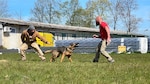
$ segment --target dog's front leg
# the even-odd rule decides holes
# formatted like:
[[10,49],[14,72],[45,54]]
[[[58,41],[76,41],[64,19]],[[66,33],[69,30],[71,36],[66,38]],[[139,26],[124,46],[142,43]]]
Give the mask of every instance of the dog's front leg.
[[69,61],[72,62],[72,60],[71,56],[68,56]]
[[64,52],[61,57],[60,63],[61,62],[62,62],[65,56]]

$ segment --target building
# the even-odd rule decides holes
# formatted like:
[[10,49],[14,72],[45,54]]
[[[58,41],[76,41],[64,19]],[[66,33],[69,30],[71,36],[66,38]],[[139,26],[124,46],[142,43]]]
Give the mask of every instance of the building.
[[[69,26],[63,25],[51,24],[38,22],[34,22],[18,20],[2,18],[0,18],[0,46],[7,49],[14,49],[18,48],[21,44],[22,43],[20,37],[21,33],[24,29],[29,28],[27,27],[31,24],[35,26],[37,31],[41,32],[52,33],[54,36],[55,40],[65,40],[76,39],[91,38],[93,34],[97,34],[99,33],[99,29],[93,28],[81,27]],[[114,37],[144,37],[145,35],[129,33],[117,31],[111,31],[111,36]]]

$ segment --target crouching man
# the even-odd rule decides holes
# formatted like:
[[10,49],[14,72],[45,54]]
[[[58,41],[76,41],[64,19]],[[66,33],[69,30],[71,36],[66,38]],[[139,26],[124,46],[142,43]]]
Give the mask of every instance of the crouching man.
[[45,60],[46,58],[45,59],[44,55],[42,51],[36,42],[36,37],[37,37],[42,41],[47,44],[48,44],[50,43],[41,36],[40,35],[38,31],[36,31],[35,27],[32,25],[30,25],[27,29],[22,32],[21,36],[22,44],[20,48],[21,59],[24,61],[25,59],[26,61],[26,56],[25,51],[30,47],[32,47],[34,50],[35,48],[35,50],[38,54],[41,59],[41,60]]

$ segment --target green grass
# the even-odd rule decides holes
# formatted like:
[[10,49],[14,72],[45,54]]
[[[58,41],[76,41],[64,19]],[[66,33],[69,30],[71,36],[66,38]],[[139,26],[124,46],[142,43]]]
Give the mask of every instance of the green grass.
[[[77,53],[72,56],[73,61],[71,64],[66,57],[63,63],[60,63],[60,58],[57,59],[56,62],[51,63],[49,62],[50,54],[45,55],[47,59],[46,61],[41,61],[39,57],[34,53],[31,53],[27,54],[27,60],[25,61],[21,61],[20,59],[20,55],[16,53],[6,53],[8,54],[4,54],[0,55],[0,60],[4,60],[4,61],[0,61],[0,83],[3,84],[150,84],[150,53],[144,54],[135,53],[133,54],[111,54],[111,56],[115,59],[115,63],[109,63],[102,55],[98,63],[93,63],[92,60],[93,59],[95,54],[77,54]],[[7,62],[5,62],[6,59]]]

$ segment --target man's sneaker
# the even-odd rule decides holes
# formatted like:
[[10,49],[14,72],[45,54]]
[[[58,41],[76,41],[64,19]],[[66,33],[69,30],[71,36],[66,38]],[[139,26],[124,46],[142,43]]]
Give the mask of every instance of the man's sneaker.
[[22,57],[22,61],[25,61],[26,59],[26,57]]
[[42,61],[45,61],[47,59],[44,57],[40,57]]
[[115,62],[115,60],[113,59],[109,60],[107,60],[111,63]]
[[94,59],[93,62],[98,62],[98,60]]

